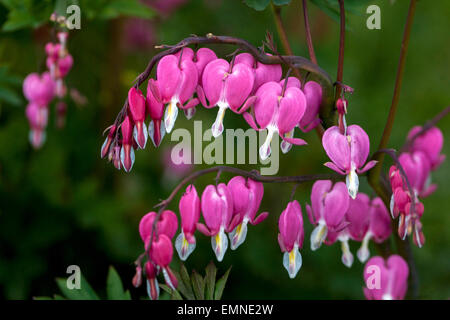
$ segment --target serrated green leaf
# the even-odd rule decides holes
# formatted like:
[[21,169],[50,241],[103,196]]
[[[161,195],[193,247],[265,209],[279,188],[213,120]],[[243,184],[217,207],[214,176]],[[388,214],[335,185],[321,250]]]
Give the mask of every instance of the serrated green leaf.
[[205,284],[203,277],[194,270],[192,273],[191,278],[192,286],[197,300],[204,300]]
[[65,297],[71,300],[99,300],[98,296],[83,276],[81,274],[80,289],[69,289],[66,283],[66,279],[61,278],[57,278],[56,281],[59,288]]
[[123,287],[120,277],[117,272],[114,268],[113,266],[110,266],[107,279],[107,289],[106,287],[107,294],[107,298],[110,300],[128,300],[130,299],[126,299],[125,293]]
[[263,10],[269,5],[270,1],[271,0],[244,0],[244,3],[248,6],[258,11],[262,11]]
[[175,272],[178,279],[181,280],[178,284],[178,289],[182,295],[184,295],[186,299],[191,300],[195,300],[194,292],[193,292],[190,278],[187,270],[183,263],[182,265],[181,263],[180,271],[178,274]]
[[159,287],[166,292],[171,295],[171,300],[183,300],[183,299],[180,294],[177,290],[173,290],[169,287],[168,286],[163,284],[159,284]]
[[224,289],[230,272],[232,267],[230,267],[222,277],[217,281],[215,290],[215,294],[214,299],[216,300],[220,300],[223,294]]
[[208,300],[213,300],[214,298],[214,292],[216,279],[217,269],[213,262],[214,261],[211,261],[206,268],[205,283],[206,290],[205,297]]

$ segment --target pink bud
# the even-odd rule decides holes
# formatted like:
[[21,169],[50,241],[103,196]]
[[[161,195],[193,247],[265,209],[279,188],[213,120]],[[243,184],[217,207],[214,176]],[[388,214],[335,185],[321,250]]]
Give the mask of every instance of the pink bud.
[[[433,170],[436,170],[439,166],[445,159],[445,155],[440,155],[443,145],[443,135],[440,129],[436,127],[432,127],[416,138],[412,144],[411,148],[412,152],[418,151],[422,151],[428,158],[431,164]],[[421,128],[423,127],[417,126],[411,129],[408,135],[408,139],[410,139],[423,129]]]
[[342,134],[339,128],[336,126],[331,127],[326,130],[322,138],[322,144],[328,156],[332,160],[324,165],[341,174],[347,174],[346,182],[349,194],[355,200],[359,186],[358,174],[363,173],[375,166],[377,162],[374,160],[370,161],[364,166],[370,150],[370,146],[369,137],[363,129],[357,125],[348,126],[346,134]]
[[302,264],[302,258],[299,249],[301,249],[303,245],[304,236],[303,221],[301,208],[297,200],[290,202],[280,216],[279,221],[279,230],[278,241],[281,249],[284,253],[283,264],[289,274],[290,278],[294,278],[300,269]]
[[148,133],[155,147],[159,146],[163,138],[165,133],[165,129],[164,124],[162,120],[164,113],[164,104],[158,101],[154,96],[152,92],[152,87],[158,90],[157,82],[152,79],[150,79],[148,83],[146,104],[147,106],[147,112],[150,116],[152,120],[151,121],[148,128]]
[[145,148],[148,136],[147,128],[144,122],[146,115],[146,102],[145,98],[140,90],[133,87],[128,91],[128,96],[129,114],[134,123],[133,135],[136,142],[141,149]]
[[364,278],[366,286],[364,289],[364,294],[368,300],[400,300],[404,299],[407,289],[407,281],[409,273],[408,265],[402,257],[398,255],[391,255],[386,262],[382,257],[372,257],[366,264],[364,270]]
[[145,272],[147,280],[147,291],[148,295],[151,300],[157,300],[159,297],[159,287],[158,282],[156,277],[157,275],[157,270],[153,263],[149,261],[145,263]]
[[108,153],[110,149],[111,144],[115,134],[116,128],[115,124],[114,126],[113,124],[109,129],[108,135],[103,144],[101,150],[101,158],[104,158]]
[[134,125],[132,121],[129,116],[126,116],[124,120],[121,125],[122,139],[122,146],[121,150],[120,155],[121,162],[124,169],[127,172],[131,171],[132,168],[135,161],[135,157],[133,145],[133,129]]
[[50,42],[45,45],[45,50],[47,55],[52,61],[56,62],[59,57],[59,53],[61,48],[61,45],[58,43],[52,43]]
[[48,107],[39,107],[36,103],[30,102],[27,106],[25,112],[30,126],[29,139],[30,143],[35,149],[39,149],[45,141],[46,137],[45,129],[47,125],[48,113]]
[[26,98],[31,102],[36,103],[40,107],[47,106],[53,98],[55,93],[55,84],[48,72],[44,72],[41,77],[36,73],[29,74],[25,79],[23,83],[23,91]]
[[142,268],[139,264],[137,267],[136,265],[136,272],[132,280],[132,283],[135,288],[137,288],[141,286],[142,282]]
[[62,78],[66,76],[71,69],[73,65],[73,59],[71,55],[69,54],[68,54],[63,57],[58,59],[57,63],[57,67],[58,71],[57,74],[59,78]]

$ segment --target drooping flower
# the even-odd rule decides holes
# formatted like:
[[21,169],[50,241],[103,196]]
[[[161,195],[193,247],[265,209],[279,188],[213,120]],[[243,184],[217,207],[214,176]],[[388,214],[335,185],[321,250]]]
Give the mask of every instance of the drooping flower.
[[145,123],[146,113],[146,100],[142,93],[138,88],[132,87],[128,93],[128,107],[129,115],[133,121],[134,125],[133,132],[133,136],[139,148],[144,149],[146,145],[148,136],[147,128]]
[[[197,92],[202,103],[206,108],[210,108],[218,106],[219,110],[215,121],[212,127],[212,135],[216,137],[220,136],[224,129],[223,120],[226,110],[230,109],[234,112],[239,114],[243,112],[254,103],[255,97],[249,97],[254,85],[254,75],[252,70],[247,64],[234,62],[230,63],[223,59],[217,59],[208,63],[203,72],[202,81],[203,89],[197,88]],[[205,96],[209,101],[209,105],[206,103]]]
[[281,80],[282,74],[282,69],[281,65],[277,64],[272,64],[270,65],[264,64],[254,59],[254,57],[249,53],[242,53],[235,56],[235,63],[243,63],[248,65],[252,70],[254,74],[254,83],[253,88],[251,94],[255,93],[263,84],[271,81],[278,82]]
[[303,145],[307,143],[303,140],[298,138],[287,137],[299,122],[303,115],[306,109],[306,100],[304,95],[297,85],[300,81],[288,81],[286,84],[284,79],[281,83],[273,82],[268,82],[262,85],[255,94],[257,98],[254,106],[255,120],[250,113],[245,113],[244,118],[254,130],[262,130],[267,129],[268,133],[265,141],[259,150],[260,157],[263,161],[271,155],[271,141],[275,133],[278,133],[282,139],[290,144]]
[[322,143],[326,153],[332,162],[325,163],[325,166],[343,175],[347,175],[346,181],[348,192],[354,200],[358,192],[359,184],[358,174],[363,173],[375,166],[378,161],[372,160],[365,164],[370,150],[370,143],[369,138],[365,131],[358,125],[351,125],[347,127],[346,134],[341,133],[341,130],[336,126],[331,127],[326,130],[322,138]]
[[46,134],[45,129],[47,125],[48,115],[48,107],[40,107],[36,103],[30,102],[27,106],[25,112],[27,118],[30,126],[29,139],[32,146],[36,149],[40,148],[44,143],[46,138]]
[[288,272],[291,279],[294,278],[300,269],[302,264],[302,257],[299,251],[303,246],[304,236],[303,220],[302,216],[301,207],[297,200],[289,202],[286,208],[279,217],[279,228],[278,241],[281,249],[284,253],[283,260],[283,265]]
[[134,125],[129,115],[127,115],[121,125],[122,141],[122,145],[120,153],[120,157],[122,166],[126,172],[130,172],[132,168],[135,161],[135,154],[133,146],[133,131]]
[[333,185],[332,181],[328,180],[318,180],[313,185],[311,193],[311,206],[306,205],[307,214],[311,223],[316,226],[311,235],[311,250],[315,251],[320,247],[322,243],[326,238],[328,232],[337,232],[343,229],[346,225],[344,218],[349,206],[349,197],[344,182],[338,182]]
[[[184,59],[188,59],[192,61],[195,65],[197,69],[198,75],[198,85],[201,86],[202,84],[202,78],[203,72],[207,64],[214,60],[218,58],[214,51],[208,48],[200,48],[195,52],[190,48],[186,47],[176,53],[175,55]],[[193,108],[184,109],[185,116],[190,119],[194,116],[196,109],[195,105]]]
[[101,158],[104,158],[110,151],[111,144],[115,135],[116,129],[117,129],[115,125],[111,125],[107,130],[109,130],[108,133],[108,134],[101,148]]
[[409,273],[409,267],[405,260],[400,255],[391,255],[386,261],[381,257],[377,256],[370,259],[366,264],[364,270],[364,280],[366,285],[364,289],[364,294],[368,300],[400,300],[404,299],[407,289],[407,281]]
[[23,90],[24,94],[28,101],[36,104],[40,107],[47,106],[53,98],[55,94],[55,84],[48,72],[44,72],[40,77],[37,73],[32,73],[28,75],[25,79],[23,83]]
[[149,81],[150,88],[156,100],[168,105],[165,111],[164,122],[166,132],[171,133],[178,114],[178,108],[185,109],[191,108],[198,104],[198,99],[193,99],[188,102],[193,95],[198,83],[198,73],[195,65],[190,59],[181,59],[174,55],[167,55],[160,60],[157,67],[157,82]]
[[170,268],[169,265],[172,260],[173,254],[173,248],[171,240],[166,234],[159,234],[153,241],[152,245],[149,251],[151,260],[161,269],[165,280],[168,286],[174,290],[178,287],[178,282],[176,277]]
[[179,204],[179,208],[181,219],[181,227],[182,231],[176,239],[175,243],[175,247],[178,253],[181,260],[185,261],[188,257],[194,250],[196,246],[196,240],[194,234],[196,227],[198,221],[200,217],[200,212],[201,208],[200,203],[200,199],[194,186],[192,184],[187,187],[186,191],[181,198]]
[[160,144],[166,132],[164,123],[162,121],[164,114],[164,104],[156,99],[151,91],[151,87],[157,87],[156,81],[151,78],[148,82],[147,92],[146,95],[147,99],[146,100],[147,112],[150,116],[151,120],[148,127],[148,133],[155,147],[159,147]]
[[[443,145],[443,135],[440,129],[436,127],[432,127],[420,135],[415,138],[411,146],[411,152],[421,151],[425,154],[430,162],[432,170],[436,170],[445,159],[445,155],[442,155],[441,152]],[[416,135],[423,129],[419,126],[414,126],[408,134],[408,140],[412,139]]]
[[264,189],[262,182],[255,181],[249,178],[247,179],[241,176],[235,176],[229,181],[227,186],[232,195],[233,201],[233,216],[239,216],[238,225],[229,234],[231,244],[230,246],[233,251],[238,248],[245,240],[247,232],[247,225],[249,221],[252,225],[256,225],[263,221],[268,216],[268,212],[264,212],[255,217],[261,203],[263,197]]
[[228,240],[224,232],[231,232],[237,225],[239,221],[239,216],[233,217],[233,201],[232,194],[226,185],[221,183],[216,186],[214,185],[208,185],[203,192],[201,200],[201,204],[202,212],[205,224],[197,223],[197,229],[204,234],[211,237],[211,241],[212,247],[218,261],[222,261],[225,253],[228,247]]
[[[178,221],[176,216],[174,212],[170,210],[164,210],[161,214],[155,228],[157,235],[163,234],[169,237],[170,239],[173,238],[178,228]],[[139,231],[141,238],[145,245],[147,251],[152,236],[154,221],[157,216],[156,212],[152,211],[143,216],[140,221],[139,227]],[[156,238],[156,234],[153,234],[153,237]]]
[[320,122],[319,116],[319,112],[320,106],[322,102],[322,88],[317,82],[311,81],[307,81],[302,90],[305,96],[306,102],[306,108],[305,112],[298,125],[299,128],[304,132],[308,132],[315,128]]
[[429,195],[435,191],[437,187],[436,185],[429,185],[429,179],[431,170],[431,166],[427,156],[423,151],[417,151],[412,153],[402,153],[398,159],[400,163],[404,170],[410,184],[416,194],[416,196],[425,197]]
[[148,261],[145,264],[145,274],[147,279],[146,284],[147,282],[147,293],[150,299],[153,300],[157,300],[159,297],[160,291],[158,282],[157,277],[158,272],[157,268],[152,262]]

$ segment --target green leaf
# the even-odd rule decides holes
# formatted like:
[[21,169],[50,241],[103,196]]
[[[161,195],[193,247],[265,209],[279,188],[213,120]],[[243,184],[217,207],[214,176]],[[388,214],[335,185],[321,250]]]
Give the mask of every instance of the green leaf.
[[244,0],[244,3],[248,6],[258,11],[262,11],[263,10],[269,5],[270,1],[271,0]]
[[166,292],[171,295],[171,300],[183,300],[183,299],[177,290],[173,290],[169,287],[168,286],[163,284],[159,284],[159,287]]
[[214,298],[214,293],[216,277],[217,269],[213,262],[214,261],[211,261],[206,268],[205,282],[206,290],[206,299],[209,300],[213,300]]
[[204,300],[205,284],[203,277],[194,270],[192,273],[191,280],[194,292],[197,300]]
[[33,300],[53,300],[53,299],[52,297],[44,296],[36,296],[38,297],[33,297]]
[[273,4],[277,6],[287,5],[290,4],[291,0],[272,0]]
[[121,15],[129,16],[133,16],[148,19],[154,17],[154,11],[149,7],[143,4],[136,0],[112,0],[107,3],[102,12],[100,17],[106,19],[110,19],[115,18]]
[[3,31],[14,31],[22,28],[31,27],[34,25],[35,21],[33,15],[29,12],[27,11],[13,10],[9,12],[9,13],[7,21],[3,24],[3,28],[2,26]]
[[231,266],[222,277],[217,281],[215,291],[215,295],[214,299],[216,300],[220,300],[222,296],[229,274],[231,270]]
[[[340,10],[338,0],[311,0],[315,5],[334,20],[334,21],[339,22],[340,18]],[[369,4],[369,0],[345,0],[346,21],[348,22],[348,14],[361,15],[365,12],[364,8]],[[346,30],[350,30],[350,28],[347,22],[346,26]]]
[[65,297],[71,300],[99,300],[97,295],[86,280],[82,274],[81,276],[80,289],[69,289],[67,286],[66,279],[61,278],[57,278],[56,281],[59,288]]
[[10,89],[9,88],[0,86],[0,102],[3,101],[11,105],[18,106],[19,106],[24,103],[23,101],[15,91]]
[[179,281],[178,285],[178,289],[182,295],[183,294],[188,300],[195,300],[194,292],[193,292],[190,278],[187,270],[183,263],[181,265],[179,274],[174,273],[180,281]]
[[107,292],[107,296],[109,300],[128,300],[125,292],[124,291],[121,279],[116,271],[113,266],[110,266],[108,275],[107,280],[107,286],[106,290]]

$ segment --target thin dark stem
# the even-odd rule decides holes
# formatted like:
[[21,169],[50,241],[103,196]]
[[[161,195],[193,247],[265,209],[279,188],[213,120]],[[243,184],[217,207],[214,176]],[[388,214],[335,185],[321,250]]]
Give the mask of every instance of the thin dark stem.
[[340,14],[340,32],[339,51],[338,64],[336,85],[336,89],[335,100],[336,100],[341,96],[342,88],[341,84],[343,81],[344,55],[345,47],[345,15],[344,0],[339,0]]
[[306,38],[307,42],[309,55],[311,60],[314,64],[317,64],[317,61],[314,49],[311,35],[311,31],[309,21],[308,15],[307,0],[302,0],[303,6],[303,12],[305,27]]
[[[278,33],[283,47],[286,53],[291,56],[293,55],[293,52],[289,42],[287,36],[285,29],[282,22],[281,13],[281,8],[276,6],[272,3],[272,9],[277,30]],[[294,69],[293,71],[296,77],[300,79],[302,78],[298,69]]]
[[[398,104],[399,100],[404,72],[406,57],[413,21],[416,5],[416,0],[411,0],[410,3],[405,27],[402,42],[400,55],[395,84],[393,97],[387,120],[380,143],[378,149],[386,149],[393,126]],[[381,172],[384,157],[384,153],[377,153],[373,159],[378,161],[377,165],[369,172],[369,181],[372,186],[378,184],[379,177]]]

